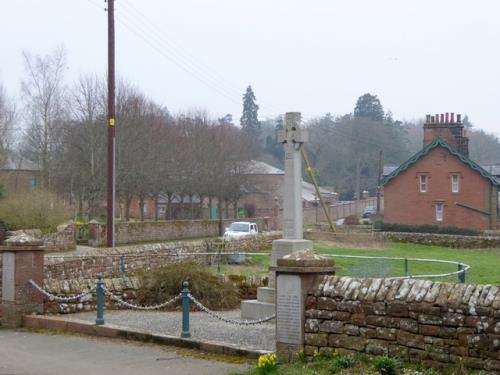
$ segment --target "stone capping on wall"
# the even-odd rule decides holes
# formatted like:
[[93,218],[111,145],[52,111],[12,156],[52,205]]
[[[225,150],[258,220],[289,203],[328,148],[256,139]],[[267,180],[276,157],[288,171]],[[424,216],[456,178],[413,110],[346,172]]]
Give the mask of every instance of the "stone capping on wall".
[[305,353],[312,356],[315,351],[330,353],[335,350],[340,353],[364,352],[373,355],[388,355],[407,360],[418,361],[434,367],[450,367],[461,359],[467,367],[500,372],[500,287],[491,285],[457,284],[410,279],[365,279],[344,277],[326,276],[309,291],[306,299],[305,344]]

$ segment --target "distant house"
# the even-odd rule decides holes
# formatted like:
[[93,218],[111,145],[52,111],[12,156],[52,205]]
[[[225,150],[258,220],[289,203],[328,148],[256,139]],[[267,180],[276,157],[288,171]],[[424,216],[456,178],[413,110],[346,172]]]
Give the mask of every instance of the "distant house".
[[481,166],[468,158],[468,140],[459,114],[455,122],[453,113],[433,116],[428,115],[424,127],[424,145],[423,149],[399,166],[384,168],[384,195],[385,199],[384,222],[414,225],[432,224],[482,230],[499,228],[499,202],[500,166]]
[[[246,163],[242,168],[242,175],[241,196],[237,203],[236,211],[231,201],[228,208],[223,205],[223,217],[234,218],[236,212],[243,217],[247,216],[246,208],[253,207],[253,217],[273,216],[275,207],[283,207],[283,193],[284,171],[263,162],[253,160]],[[148,220],[154,219],[156,208],[159,219],[163,219],[167,216],[173,219],[206,218],[217,218],[217,199],[213,197],[211,208],[206,196],[201,202],[199,197],[176,194],[171,195],[169,204],[167,195],[162,193],[156,203],[148,196],[144,201],[144,218]],[[302,198],[304,207],[310,207],[316,205],[318,201],[314,185],[302,180]],[[337,202],[337,194],[325,188],[320,187],[319,190],[324,202],[329,205]],[[130,217],[136,219],[140,217],[139,199],[135,196],[130,203]],[[124,206],[123,203],[120,207],[120,217],[124,216]]]
[[[245,171],[246,178],[243,188],[243,194],[239,202],[239,207],[243,207],[246,205],[251,204],[255,206],[256,212],[255,216],[272,216],[272,211],[275,204],[282,208],[283,202],[283,197],[284,171],[263,162],[257,161],[250,161]],[[304,207],[310,207],[317,203],[317,195],[313,184],[302,180],[302,199]],[[327,189],[320,187],[320,194],[326,204],[331,204],[336,203],[337,198],[337,194]]]
[[30,163],[24,160],[13,161],[12,159],[9,159],[4,168],[0,169],[0,186],[2,186],[2,192],[4,196],[7,196],[16,193],[27,193],[36,190],[40,183],[41,175],[39,169]]

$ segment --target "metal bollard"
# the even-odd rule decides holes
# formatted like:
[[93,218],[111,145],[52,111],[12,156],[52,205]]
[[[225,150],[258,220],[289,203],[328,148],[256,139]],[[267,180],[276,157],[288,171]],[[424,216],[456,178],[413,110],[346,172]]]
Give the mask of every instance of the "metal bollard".
[[461,283],[465,283],[465,275],[464,266],[462,264],[458,264],[458,271],[463,271],[458,273],[458,282]]
[[104,285],[103,276],[100,272],[97,276],[96,291],[96,304],[97,316],[95,324],[98,325],[103,325],[104,323],[104,302],[105,304]]
[[409,266],[408,259],[406,258],[404,258],[404,268],[405,276],[408,276],[409,272]]
[[181,337],[184,338],[188,338],[192,335],[190,334],[189,319],[189,312],[190,300],[188,296],[189,292],[189,283],[186,281],[184,281],[182,287],[183,285],[182,293],[181,291],[182,299],[182,328]]

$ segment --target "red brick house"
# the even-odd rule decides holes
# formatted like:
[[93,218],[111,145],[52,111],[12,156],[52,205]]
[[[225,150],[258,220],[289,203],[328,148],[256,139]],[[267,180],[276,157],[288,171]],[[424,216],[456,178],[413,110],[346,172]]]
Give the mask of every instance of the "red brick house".
[[468,139],[458,114],[456,123],[452,113],[433,116],[428,115],[424,127],[424,148],[397,168],[385,168],[384,189],[384,222],[413,225],[431,224],[432,225],[449,226],[482,230],[499,228],[499,197],[500,177],[494,173],[498,168],[484,168],[468,158]]

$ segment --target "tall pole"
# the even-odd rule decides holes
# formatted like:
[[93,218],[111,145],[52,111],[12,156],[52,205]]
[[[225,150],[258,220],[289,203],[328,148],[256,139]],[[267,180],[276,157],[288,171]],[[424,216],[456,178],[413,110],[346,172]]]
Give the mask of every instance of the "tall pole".
[[108,89],[108,116],[107,120],[108,128],[108,163],[107,167],[108,171],[107,176],[107,247],[114,247],[115,243],[115,155],[115,149],[116,145],[115,138],[115,125],[116,121],[115,116],[115,39],[114,16],[114,0],[107,0],[108,4]]

